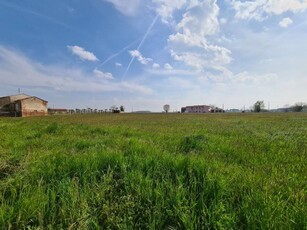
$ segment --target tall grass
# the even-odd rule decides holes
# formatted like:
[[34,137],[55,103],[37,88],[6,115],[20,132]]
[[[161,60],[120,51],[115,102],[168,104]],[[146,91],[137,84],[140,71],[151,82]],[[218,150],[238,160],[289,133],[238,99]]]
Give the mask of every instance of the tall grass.
[[144,115],[119,114],[115,115],[87,115],[57,116],[16,119],[0,118],[0,229],[161,229],[307,229],[306,183],[307,167],[307,114],[245,114],[241,115],[213,114],[204,115],[164,114]]

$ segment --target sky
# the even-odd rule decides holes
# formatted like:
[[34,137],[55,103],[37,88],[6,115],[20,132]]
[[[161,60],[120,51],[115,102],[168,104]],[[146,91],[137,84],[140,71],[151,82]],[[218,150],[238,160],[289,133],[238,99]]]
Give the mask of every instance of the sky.
[[263,100],[266,106],[272,109],[300,102],[307,102],[307,0],[112,0],[0,0],[0,96],[18,94],[18,87],[24,93],[42,98],[49,102],[49,107],[60,108],[90,108],[105,109],[115,105],[123,105],[127,111],[148,110],[158,112],[163,110],[163,105],[170,104],[170,111],[179,111],[182,106],[202,104],[213,105],[227,109],[236,108],[248,108],[259,100]]

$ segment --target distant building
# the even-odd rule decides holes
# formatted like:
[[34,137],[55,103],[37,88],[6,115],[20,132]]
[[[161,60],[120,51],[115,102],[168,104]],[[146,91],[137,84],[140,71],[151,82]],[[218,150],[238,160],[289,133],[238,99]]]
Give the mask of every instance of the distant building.
[[52,115],[57,114],[64,114],[73,113],[69,110],[64,108],[48,108],[48,113]]
[[48,113],[47,107],[48,101],[46,101],[37,97],[24,94],[19,94],[15,95],[8,96],[2,97],[0,97],[0,115],[5,116],[16,116],[20,117],[35,116],[47,115]]
[[206,105],[192,105],[194,106],[190,106],[182,107],[181,109],[181,113],[219,113],[224,112],[224,110],[217,107]]
[[[244,112],[242,110],[236,109],[229,109],[225,111],[231,113],[235,113]],[[244,109],[244,111],[245,111],[245,110]]]

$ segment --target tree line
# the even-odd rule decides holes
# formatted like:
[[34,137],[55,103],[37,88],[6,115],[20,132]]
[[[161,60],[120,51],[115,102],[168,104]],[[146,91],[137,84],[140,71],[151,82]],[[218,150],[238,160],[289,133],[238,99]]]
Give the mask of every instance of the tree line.
[[[293,105],[289,107],[283,108],[285,111],[286,112],[299,112],[303,111],[304,108],[307,108],[307,104],[302,102],[298,102]],[[264,101],[256,101],[252,107],[252,111],[255,112],[267,112],[270,110],[265,109],[265,105]]]

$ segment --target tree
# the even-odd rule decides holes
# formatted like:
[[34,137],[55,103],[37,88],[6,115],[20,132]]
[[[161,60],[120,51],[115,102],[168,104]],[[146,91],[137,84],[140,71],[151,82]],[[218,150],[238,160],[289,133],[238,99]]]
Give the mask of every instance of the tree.
[[297,103],[291,107],[293,112],[301,112],[302,111],[304,107],[304,103],[300,103],[302,102],[298,103]]
[[125,111],[125,109],[123,105],[120,106],[120,111],[123,112]]
[[170,109],[170,105],[166,104],[163,106],[163,110],[167,113],[168,113]]
[[114,112],[116,109],[117,111],[117,109],[116,105],[112,105],[114,106],[111,106],[109,110],[112,112]]
[[264,102],[262,101],[258,101],[254,104],[253,108],[254,106],[254,112],[259,112],[263,110],[264,110],[265,106]]

